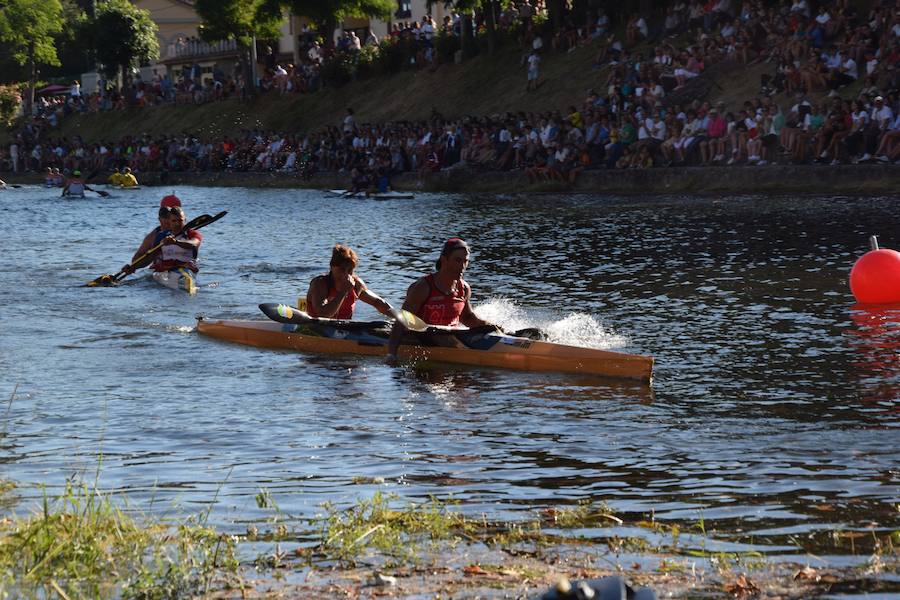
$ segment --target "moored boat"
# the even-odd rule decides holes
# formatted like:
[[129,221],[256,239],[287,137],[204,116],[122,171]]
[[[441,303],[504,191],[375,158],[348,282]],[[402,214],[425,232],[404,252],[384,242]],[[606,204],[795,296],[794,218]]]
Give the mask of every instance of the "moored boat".
[[359,198],[361,199],[370,198],[378,200],[399,199],[414,199],[414,194],[410,192],[403,192],[395,191],[366,193],[365,191],[353,192],[349,190],[336,189],[326,191],[331,195],[346,198]]
[[[407,359],[504,368],[526,371],[549,371],[637,380],[649,383],[652,377],[653,358],[645,356],[545,342],[493,332],[460,329],[451,331],[408,332],[398,351],[398,356]],[[385,321],[361,322],[311,319],[305,324],[282,323],[256,320],[207,320],[200,317],[197,324],[197,332],[220,340],[264,348],[326,353],[345,353],[386,357],[390,323]]]

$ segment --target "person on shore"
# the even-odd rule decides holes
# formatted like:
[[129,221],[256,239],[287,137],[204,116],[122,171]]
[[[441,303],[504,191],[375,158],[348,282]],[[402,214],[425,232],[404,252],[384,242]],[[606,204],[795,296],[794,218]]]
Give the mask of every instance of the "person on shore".
[[84,198],[85,194],[85,191],[94,191],[92,188],[88,187],[82,178],[80,170],[75,170],[70,178],[66,182],[61,193],[61,197],[70,196]]
[[356,253],[348,246],[338,244],[333,247],[329,272],[312,279],[307,292],[306,301],[306,309],[310,316],[315,317],[350,320],[353,316],[356,301],[360,300],[369,304],[386,316],[392,316],[394,310],[387,302],[368,289],[364,281],[354,273],[359,261]]
[[[202,236],[197,230],[183,228],[187,220],[183,210],[179,205],[170,207],[161,207],[159,212],[161,225],[160,240],[156,245],[162,244],[158,250],[138,261],[123,267],[123,271],[130,274],[149,264],[152,270],[156,272],[166,272],[181,269],[187,269],[196,274],[199,270],[197,259],[200,246],[202,242]],[[168,219],[166,225],[162,225],[164,211],[168,212]]]
[[[134,254],[131,261],[132,264],[145,254],[153,247],[159,244],[170,233],[169,228],[169,224],[171,213],[173,208],[181,208],[181,202],[179,198],[173,194],[164,197],[161,201],[158,213],[159,225],[146,235],[140,246]],[[124,270],[128,271],[129,264]]]
[[[446,240],[436,264],[436,271],[419,279],[409,287],[402,308],[416,315],[429,325],[448,326],[484,327],[493,325],[478,317],[470,305],[471,289],[468,283],[463,280],[462,276],[469,263],[470,252],[468,244],[457,236]],[[388,345],[388,359],[396,359],[396,353],[405,330],[402,324],[395,322]]]

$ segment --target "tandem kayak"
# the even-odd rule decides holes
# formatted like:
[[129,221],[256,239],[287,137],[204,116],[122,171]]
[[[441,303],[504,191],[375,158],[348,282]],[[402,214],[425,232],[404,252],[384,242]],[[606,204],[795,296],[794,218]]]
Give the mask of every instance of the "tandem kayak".
[[396,191],[382,192],[375,192],[368,194],[364,191],[354,192],[347,190],[335,189],[337,190],[326,190],[330,195],[347,198],[370,198],[378,200],[399,199],[412,199],[416,196],[410,192],[400,192]]
[[184,290],[190,295],[195,295],[197,292],[197,287],[195,277],[193,273],[186,269],[171,270],[173,271],[156,272],[152,273],[152,279],[163,286],[175,290]]
[[[509,335],[492,331],[435,329],[424,332],[408,332],[398,351],[400,358],[478,366],[498,367],[526,371],[548,371],[628,379],[651,383],[654,358],[591,348],[571,346]],[[224,341],[264,348],[323,353],[335,353],[386,356],[391,323],[386,321],[358,322],[304,317],[304,323],[251,320],[208,320],[198,316],[197,332]]]

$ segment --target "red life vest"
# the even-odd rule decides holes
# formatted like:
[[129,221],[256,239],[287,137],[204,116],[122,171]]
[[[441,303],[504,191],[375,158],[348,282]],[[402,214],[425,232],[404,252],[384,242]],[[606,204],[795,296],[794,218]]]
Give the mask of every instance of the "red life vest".
[[[347,320],[352,319],[356,301],[358,297],[355,286],[345,297],[336,313],[329,318]],[[333,279],[330,273],[319,276],[326,278],[328,286],[328,292],[326,299],[330,301],[337,297],[338,293],[333,284]],[[308,307],[310,316],[317,317],[314,307],[311,305]]]
[[433,274],[428,274],[425,279],[429,286],[429,296],[415,314],[431,325],[456,326],[460,324],[460,317],[466,305],[467,299],[465,295],[465,284],[461,278],[457,280],[455,293],[448,294],[438,289],[435,283]]

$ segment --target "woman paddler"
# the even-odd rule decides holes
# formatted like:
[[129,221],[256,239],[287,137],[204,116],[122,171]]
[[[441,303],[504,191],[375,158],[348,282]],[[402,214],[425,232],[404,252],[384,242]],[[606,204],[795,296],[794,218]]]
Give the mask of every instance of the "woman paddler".
[[346,320],[352,319],[357,299],[365,302],[387,316],[392,316],[394,310],[388,303],[368,289],[363,280],[354,273],[359,261],[356,252],[349,247],[339,244],[333,248],[329,272],[314,278],[310,283],[306,298],[306,310],[310,316]]

